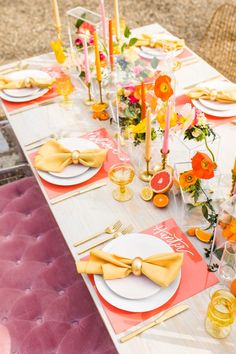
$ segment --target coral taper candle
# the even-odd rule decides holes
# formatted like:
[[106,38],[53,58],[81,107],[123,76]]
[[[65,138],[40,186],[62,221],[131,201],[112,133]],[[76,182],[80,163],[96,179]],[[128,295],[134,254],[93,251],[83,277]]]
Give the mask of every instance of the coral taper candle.
[[57,0],[53,0],[53,5],[55,20],[55,24],[56,28],[59,28],[57,29],[61,28],[61,24],[60,17],[59,13],[58,4]]
[[234,187],[233,191],[233,195],[236,195],[236,181]]
[[96,73],[96,77],[98,81],[102,81],[101,68],[100,56],[98,44],[98,39],[97,34],[98,33],[94,32],[94,42],[95,58]]
[[112,20],[109,20],[109,57],[111,69],[112,71],[114,66],[113,51],[113,42],[112,25]]
[[141,84],[141,120],[145,119],[146,115],[146,101],[145,86],[144,81],[142,81]]
[[151,157],[151,124],[150,111],[148,110],[146,117],[146,125],[145,142],[145,157],[146,161],[150,161]]
[[236,157],[235,159],[233,171],[234,175],[236,175]]
[[114,0],[114,10],[115,24],[115,28],[116,38],[118,42],[120,39],[120,24],[119,7],[118,0]]
[[164,155],[168,153],[169,149],[168,147],[169,139],[170,122],[170,118],[171,110],[170,103],[168,100],[167,109],[166,120],[164,136],[163,141],[162,152]]
[[88,53],[87,42],[86,38],[84,36],[83,40],[83,44],[84,58],[85,77],[85,81],[87,84],[91,82],[90,73],[90,69]]
[[106,22],[105,11],[104,0],[100,0],[100,8],[102,20],[102,26],[103,36],[105,47],[107,43],[107,35]]

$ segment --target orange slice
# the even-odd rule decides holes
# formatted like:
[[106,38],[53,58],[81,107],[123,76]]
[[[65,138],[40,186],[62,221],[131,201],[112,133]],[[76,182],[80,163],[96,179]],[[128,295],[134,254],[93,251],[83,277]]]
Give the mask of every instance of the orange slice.
[[190,236],[195,236],[196,234],[195,235],[196,229],[197,228],[190,228],[187,230],[187,234]]
[[142,199],[145,201],[149,201],[153,198],[153,194],[154,194],[151,188],[149,187],[144,187],[141,192],[140,194]]
[[162,208],[166,207],[169,203],[169,199],[167,195],[163,194],[156,194],[153,199],[153,203],[156,207],[161,208]]
[[211,232],[207,232],[199,228],[196,228],[195,230],[195,234],[198,239],[203,242],[208,243],[210,240],[212,236],[212,233]]
[[230,241],[236,241],[236,233],[233,233],[229,238]]
[[222,232],[223,237],[228,238],[230,238],[232,235],[233,234],[230,230],[230,226],[227,226]]
[[235,279],[231,282],[231,286],[230,289],[232,294],[236,297],[236,279]]

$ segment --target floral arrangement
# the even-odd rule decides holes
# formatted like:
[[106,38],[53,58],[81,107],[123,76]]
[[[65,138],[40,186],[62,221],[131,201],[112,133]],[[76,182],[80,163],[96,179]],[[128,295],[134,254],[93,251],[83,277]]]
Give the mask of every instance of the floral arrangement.
[[[217,215],[212,204],[212,199],[208,195],[202,186],[202,180],[207,180],[213,178],[215,174],[216,165],[206,153],[197,152],[192,159],[192,169],[184,172],[180,174],[179,180],[179,184],[183,191],[190,194],[193,199],[194,203],[189,203],[188,206],[191,210],[194,207],[200,206],[202,210],[202,214],[208,222],[210,226],[206,229],[211,229],[216,225]],[[204,195],[204,201],[199,202],[199,197]]]

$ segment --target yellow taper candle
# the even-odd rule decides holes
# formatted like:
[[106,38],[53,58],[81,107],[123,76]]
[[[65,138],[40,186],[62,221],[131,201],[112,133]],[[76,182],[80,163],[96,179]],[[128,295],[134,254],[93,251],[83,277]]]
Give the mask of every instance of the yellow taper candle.
[[57,0],[53,0],[53,5],[55,20],[55,25],[57,28],[61,28],[61,24],[60,17],[59,13],[58,4]]
[[150,110],[148,110],[146,116],[146,126],[145,143],[145,157],[146,161],[150,161],[151,157],[151,125]]
[[118,0],[114,0],[114,12],[115,22],[115,26],[116,40],[119,41],[120,39],[120,24],[119,7]]
[[98,44],[98,39],[97,34],[98,33],[94,32],[94,42],[95,58],[96,73],[96,77],[98,81],[102,81],[101,68],[100,56]]

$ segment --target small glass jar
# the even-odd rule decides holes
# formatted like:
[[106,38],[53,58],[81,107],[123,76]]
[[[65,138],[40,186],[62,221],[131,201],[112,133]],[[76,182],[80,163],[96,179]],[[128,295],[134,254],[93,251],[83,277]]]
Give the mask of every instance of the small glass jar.
[[231,325],[233,324],[235,318],[236,312],[235,314],[236,308],[236,299],[232,293],[225,289],[219,289],[214,292],[211,297],[211,300],[208,306],[207,315],[205,321],[205,326],[206,330],[212,337],[219,338],[223,338],[227,337],[230,333],[231,329]]

